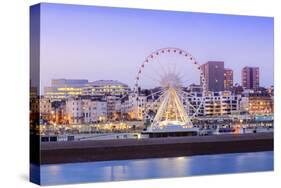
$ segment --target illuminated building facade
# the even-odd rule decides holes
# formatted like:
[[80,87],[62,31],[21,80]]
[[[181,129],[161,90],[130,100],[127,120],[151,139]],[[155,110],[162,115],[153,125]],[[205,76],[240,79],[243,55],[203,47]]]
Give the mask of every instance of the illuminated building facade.
[[224,90],[229,91],[231,91],[233,87],[233,70],[231,69],[224,69]]
[[83,94],[85,95],[96,96],[119,96],[128,94],[130,90],[129,86],[125,84],[115,80],[99,80],[97,81],[91,82],[86,85],[83,90]]
[[52,105],[51,118],[50,123],[52,124],[56,124],[56,125],[60,124],[64,124],[67,123],[67,119],[65,113],[65,101],[63,100],[54,100],[56,101],[52,101]]
[[[240,97],[232,94],[231,93],[230,91],[225,91],[223,92],[208,92],[208,95],[204,97],[202,104],[201,103],[201,97],[200,93],[197,93],[191,92],[187,99],[191,105],[197,108],[199,108],[198,115],[199,116],[219,116],[230,115],[236,113],[239,109],[239,101]],[[188,114],[192,114],[194,113],[194,109],[190,108],[189,109],[187,104],[185,107],[186,109]]]
[[108,96],[106,97],[107,111],[107,118],[110,120],[120,120],[121,118],[121,101],[120,97],[114,96]]
[[143,120],[143,116],[145,111],[145,108],[148,102],[147,101],[147,97],[144,95],[139,95],[137,98],[133,97],[130,95],[129,98],[129,105],[127,106],[131,107],[129,112],[132,119]]
[[204,116],[217,116],[230,115],[237,112],[239,109],[239,96],[233,95],[229,91],[225,91],[223,92],[213,93],[205,97],[204,104]]
[[71,97],[66,100],[65,111],[66,111],[66,115],[69,124],[86,123],[90,123],[97,122],[106,121],[107,117],[107,105],[106,101],[96,100],[80,97]]
[[51,102],[49,98],[40,98],[40,105],[39,103],[40,115],[41,119],[49,120],[51,118],[51,114],[52,108]]
[[241,73],[242,79],[241,77],[242,82],[242,86],[247,89],[254,89],[254,90],[259,88],[259,68],[257,67],[244,67],[242,70],[242,75]]
[[222,61],[208,61],[208,62],[202,65],[201,66],[202,71],[206,81],[206,86],[208,91],[218,92],[220,91],[224,91],[224,62]]
[[88,80],[74,79],[53,79],[51,82],[51,86],[49,87],[45,87],[44,90],[44,96],[53,100],[59,100],[67,98],[69,96],[75,96],[82,95],[83,89],[88,82]]
[[253,93],[251,93],[247,95],[242,97],[241,102],[241,111],[245,113],[247,113],[251,115],[269,115],[273,114],[274,109],[273,104],[273,97],[269,95]]
[[274,86],[269,86],[271,87],[267,88],[267,91],[270,96],[274,96]]
[[130,93],[127,98],[127,100],[124,100],[121,104],[121,109],[123,113],[128,115],[128,119],[135,120],[141,120],[142,117],[141,110],[138,106],[138,103],[136,99],[133,95],[134,94]]

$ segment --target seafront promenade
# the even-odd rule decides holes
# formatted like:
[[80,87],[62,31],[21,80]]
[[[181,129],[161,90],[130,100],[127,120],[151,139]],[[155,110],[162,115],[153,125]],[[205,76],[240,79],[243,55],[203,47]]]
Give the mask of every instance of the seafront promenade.
[[69,163],[76,162],[102,161],[109,160],[116,160],[137,159],[150,158],[173,157],[212,154],[250,152],[265,151],[273,151],[273,133],[257,133],[255,134],[238,134],[203,136],[176,137],[160,138],[138,139],[103,140],[80,141],[64,142],[55,142],[41,143],[41,164]]

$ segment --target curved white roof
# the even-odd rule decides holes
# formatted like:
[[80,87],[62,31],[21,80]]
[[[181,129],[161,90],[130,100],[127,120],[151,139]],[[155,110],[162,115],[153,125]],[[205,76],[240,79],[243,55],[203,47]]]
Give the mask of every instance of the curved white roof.
[[98,80],[96,81],[90,82],[89,85],[94,86],[103,86],[107,85],[120,86],[120,85],[126,87],[127,87],[129,86],[119,81],[115,80]]

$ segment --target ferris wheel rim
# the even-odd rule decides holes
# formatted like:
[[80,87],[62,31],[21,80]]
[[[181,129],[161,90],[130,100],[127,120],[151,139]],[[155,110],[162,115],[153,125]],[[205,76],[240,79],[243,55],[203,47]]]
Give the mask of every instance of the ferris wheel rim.
[[[140,96],[139,93],[138,89],[140,85],[139,82],[142,73],[147,64],[152,61],[156,59],[154,58],[161,55],[161,54],[170,53],[176,53],[186,58],[187,58],[188,61],[197,66],[197,70],[198,70],[200,74],[200,81],[202,85],[202,99],[205,95],[207,90],[206,87],[206,80],[203,73],[201,66],[193,55],[186,50],[180,49],[182,48],[172,47],[165,47],[156,50],[152,52],[147,56],[146,57],[139,68],[137,74],[135,78],[135,82],[133,92],[134,96],[138,98]],[[191,117],[193,118],[197,115],[203,104],[203,102],[201,99],[201,101],[198,108],[197,109],[192,115]]]

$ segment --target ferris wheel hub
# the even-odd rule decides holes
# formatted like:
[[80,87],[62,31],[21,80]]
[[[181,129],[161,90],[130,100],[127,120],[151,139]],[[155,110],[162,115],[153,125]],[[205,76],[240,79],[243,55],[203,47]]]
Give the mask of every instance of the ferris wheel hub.
[[179,76],[177,76],[179,75],[173,72],[169,72],[169,73],[164,74],[164,77],[163,75],[160,81],[160,85],[164,88],[176,88],[181,87],[181,80]]

